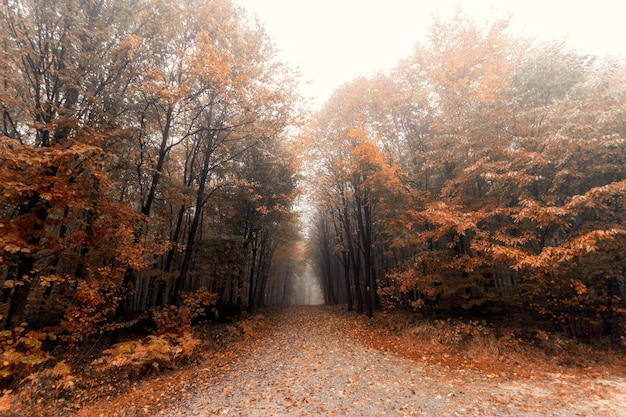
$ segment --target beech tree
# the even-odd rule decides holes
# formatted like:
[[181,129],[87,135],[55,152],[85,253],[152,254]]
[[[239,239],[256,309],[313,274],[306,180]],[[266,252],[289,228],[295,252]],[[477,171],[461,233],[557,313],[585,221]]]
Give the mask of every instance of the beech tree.
[[[41,259],[58,266],[62,246],[54,247],[51,235],[65,240],[76,223],[70,224],[72,216],[82,217],[88,226],[82,231],[88,239],[93,232],[94,213],[99,210],[97,193],[106,193],[107,183],[98,173],[101,165],[89,161],[102,159],[103,153],[99,148],[106,135],[97,125],[103,122],[100,111],[116,84],[125,73],[131,44],[117,34],[113,16],[126,6],[114,3],[86,5],[71,1],[48,4],[26,1],[4,2],[0,19],[3,46],[2,59],[3,66],[1,102],[3,117],[4,173],[20,172],[24,174],[12,184],[16,190],[7,193],[3,211],[14,245],[19,245],[19,250],[8,250],[10,257],[7,280],[12,291],[5,291],[10,305],[5,324],[10,328],[22,323],[33,283],[39,281],[45,266],[36,267]],[[80,253],[85,254],[85,244],[74,243]],[[81,276],[85,271],[81,268],[77,271]]]
[[[316,156],[319,200],[324,201],[323,210],[334,214],[333,224],[334,236],[331,242],[327,215],[320,215],[320,226],[324,228],[319,231],[318,238],[323,237],[319,270],[324,271],[324,282],[329,283],[333,268],[329,255],[329,247],[335,247],[333,251],[343,265],[347,300],[350,308],[354,297],[359,314],[364,311],[369,317],[379,304],[378,293],[378,281],[386,272],[381,262],[384,237],[392,201],[400,192],[399,172],[385,155],[385,141],[377,135],[379,131],[389,132],[374,121],[377,115],[382,113],[384,95],[379,90],[368,90],[374,84],[364,80],[358,80],[340,89],[323,111],[309,137],[312,149],[311,154]],[[371,101],[358,101],[372,91]]]
[[[232,198],[248,197],[248,188],[263,189],[267,236],[261,275],[255,275],[255,302],[261,306],[269,280],[273,251],[291,238],[272,231],[270,226],[288,225],[296,178],[290,154],[281,152],[285,129],[293,121],[296,99],[293,73],[275,58],[275,50],[261,27],[228,0],[189,3],[153,2],[86,2],[69,0],[52,2],[4,1],[0,18],[2,50],[0,101],[2,113],[0,226],[4,230],[0,241],[3,323],[8,329],[28,320],[31,326],[46,327],[72,343],[99,331],[115,330],[171,303],[177,306],[185,302],[187,293],[200,290],[204,301],[221,304],[237,303],[251,286],[242,277],[260,258],[250,259],[236,225],[238,202]],[[202,256],[220,256],[217,245],[236,247],[225,266]],[[253,171],[245,172],[248,161],[264,161]],[[262,175],[264,169],[279,177]],[[209,271],[197,270],[210,264]]]
[[[316,156],[327,163],[318,175],[324,200],[320,210],[329,213],[329,202],[337,207],[334,224],[342,226],[330,242],[327,215],[319,219],[320,259],[325,286],[335,274],[326,254],[333,246],[337,257],[351,256],[343,234],[346,230],[340,204],[348,195],[354,226],[349,235],[358,245],[368,241],[368,222],[359,223],[359,216],[375,208],[384,221],[378,243],[377,259],[379,294],[387,304],[405,304],[421,310],[454,312],[467,311],[477,314],[513,312],[552,323],[555,329],[585,339],[601,334],[621,335],[624,330],[624,266],[616,248],[624,243],[623,195],[624,167],[624,65],[603,61],[567,50],[560,44],[539,44],[507,35],[507,22],[497,22],[482,27],[461,15],[447,22],[435,21],[430,38],[388,75],[358,80],[339,89],[319,117],[324,121],[312,130],[312,141],[330,141],[339,148]],[[379,138],[383,165],[395,174],[387,176],[373,205],[371,195],[379,186],[371,187],[373,152],[365,153],[366,142],[356,143],[344,139],[357,122],[367,137]],[[350,156],[358,156],[361,161],[349,167]]]

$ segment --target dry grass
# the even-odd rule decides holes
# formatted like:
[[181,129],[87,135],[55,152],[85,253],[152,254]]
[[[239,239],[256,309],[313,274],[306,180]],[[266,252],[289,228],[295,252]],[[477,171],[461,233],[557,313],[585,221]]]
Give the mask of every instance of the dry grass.
[[515,379],[535,378],[542,373],[556,373],[591,376],[623,376],[626,372],[626,356],[624,352],[597,348],[543,332],[537,332],[533,338],[526,339],[517,337],[514,329],[496,329],[491,325],[483,321],[437,320],[427,319],[403,312],[384,312],[371,319],[355,316],[355,333],[360,340],[375,348],[394,352],[400,355],[422,362],[464,369],[473,369],[481,372],[491,378],[496,377]]

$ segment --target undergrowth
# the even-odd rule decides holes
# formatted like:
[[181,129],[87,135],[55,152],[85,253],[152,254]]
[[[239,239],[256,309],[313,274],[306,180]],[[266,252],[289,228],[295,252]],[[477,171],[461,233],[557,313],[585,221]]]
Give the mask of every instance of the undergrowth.
[[523,332],[514,327],[506,327],[482,320],[430,319],[405,312],[388,311],[380,313],[371,319],[359,317],[356,321],[355,333],[359,339],[378,349],[391,351],[418,361],[455,367],[459,369],[473,369],[483,372],[491,377],[498,376],[512,378],[527,378],[542,372],[598,373],[618,375],[626,374],[626,356],[623,351],[607,348],[601,348],[569,339],[561,335],[538,330]]
[[143,340],[132,340],[119,343],[104,351],[102,357],[94,362],[97,370],[106,372],[110,371],[127,376],[129,378],[138,378],[154,372],[159,372],[165,369],[172,369],[178,364],[192,357],[201,341],[193,337],[191,333],[186,333],[180,336],[174,334],[160,335],[162,336],[151,335]]
[[157,327],[152,335],[135,337],[127,334],[128,339],[109,347],[101,345],[93,346],[84,345],[83,348],[66,353],[59,353],[55,366],[52,360],[29,369],[29,374],[13,385],[12,389],[5,389],[0,395],[0,414],[16,411],[25,415],[69,415],[86,405],[99,401],[112,395],[121,395],[147,380],[164,378],[178,371],[185,371],[202,362],[209,364],[217,357],[228,355],[232,345],[259,336],[267,326],[267,319],[262,315],[245,315],[231,324],[206,323],[192,326],[192,321],[204,312],[205,303],[196,299],[178,308],[169,308],[156,317]]
[[36,331],[26,331],[27,323],[22,323],[22,325],[10,330],[0,331],[0,380],[4,385],[5,390],[15,382],[27,376],[33,372],[33,369],[52,358],[48,353],[43,350],[43,342],[51,336],[44,332]]

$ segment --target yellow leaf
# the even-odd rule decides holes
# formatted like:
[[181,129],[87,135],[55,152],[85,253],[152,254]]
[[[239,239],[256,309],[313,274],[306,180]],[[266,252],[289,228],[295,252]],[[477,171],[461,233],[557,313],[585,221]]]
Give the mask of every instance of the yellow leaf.
[[11,243],[4,246],[4,251],[14,254],[20,251],[20,247],[16,245]]

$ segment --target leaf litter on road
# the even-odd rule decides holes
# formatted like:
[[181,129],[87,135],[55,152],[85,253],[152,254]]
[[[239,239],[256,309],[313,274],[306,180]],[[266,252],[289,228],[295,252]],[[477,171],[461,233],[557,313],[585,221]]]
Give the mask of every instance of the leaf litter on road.
[[134,381],[122,391],[111,390],[110,394],[93,403],[74,408],[60,407],[62,416],[93,417],[140,417],[157,416],[180,417],[235,416],[442,416],[626,416],[626,378],[602,374],[594,377],[574,372],[555,372],[554,368],[518,371],[517,367],[540,363],[518,358],[519,364],[490,370],[491,359],[469,360],[465,353],[445,350],[439,345],[396,333],[390,333],[370,324],[374,321],[336,307],[316,306],[275,308],[247,320],[248,336],[227,342],[226,348],[215,352],[208,351],[197,365],[176,370],[141,381]]
[[[502,377],[498,372],[487,372],[479,367],[453,366],[451,362],[439,362],[436,353],[429,354],[436,362],[411,360],[395,352],[377,349],[359,339],[359,333],[368,331],[362,326],[362,318],[334,307],[310,306],[275,309],[266,313],[268,324],[262,335],[250,340],[240,359],[232,366],[232,370],[196,383],[196,396],[183,399],[161,414],[167,416],[209,416],[213,415],[264,416],[275,414],[282,416],[334,415],[377,416],[388,415],[405,416],[457,415],[470,416],[538,416],[542,415],[563,416],[622,416],[626,407],[626,383],[623,378],[606,381],[546,374],[540,371],[525,379],[518,380]],[[406,342],[398,339],[398,346]]]

